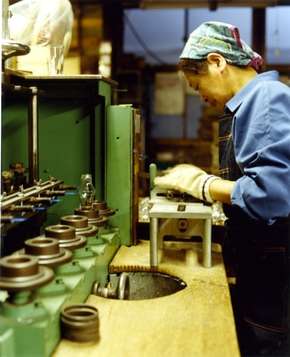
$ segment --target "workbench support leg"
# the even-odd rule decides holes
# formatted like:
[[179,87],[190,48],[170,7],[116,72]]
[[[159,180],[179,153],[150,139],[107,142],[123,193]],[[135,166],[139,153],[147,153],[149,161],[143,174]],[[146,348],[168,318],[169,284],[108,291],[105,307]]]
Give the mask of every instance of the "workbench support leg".
[[158,218],[151,218],[150,221],[150,266],[153,267],[157,268],[158,264]]
[[211,219],[206,219],[205,222],[204,227],[203,246],[203,266],[207,268],[209,268],[212,266],[211,255]]

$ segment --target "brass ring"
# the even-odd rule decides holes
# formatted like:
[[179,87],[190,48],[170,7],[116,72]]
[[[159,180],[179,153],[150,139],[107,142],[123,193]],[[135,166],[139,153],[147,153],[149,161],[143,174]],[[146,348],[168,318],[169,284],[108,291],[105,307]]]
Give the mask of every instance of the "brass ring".
[[44,266],[39,266],[36,259],[38,258],[26,255],[19,256],[15,255],[16,256],[11,255],[0,259],[0,268],[1,272],[0,283],[0,288],[6,290],[10,291],[14,291],[31,290],[46,284],[54,279],[54,274],[52,270]]
[[106,225],[107,221],[108,221],[108,217],[104,216],[101,216],[96,219],[92,219],[90,220],[89,218],[89,224],[92,224],[96,226],[97,227],[104,227],[102,226]]
[[0,262],[1,276],[9,278],[20,277],[25,277],[34,275],[38,274],[38,261],[36,257],[31,256],[27,255],[20,256],[16,256],[10,255],[12,256],[7,256],[1,259]]
[[107,207],[107,203],[104,201],[94,201],[92,204],[93,209],[102,210],[106,209]]
[[49,226],[45,228],[45,236],[64,240],[69,240],[74,239],[75,235],[75,228],[71,227],[72,226],[58,224],[58,225]]
[[105,208],[107,209],[103,209],[99,210],[99,215],[102,216],[110,216],[114,215],[116,211],[110,208]]
[[86,216],[89,219],[94,219],[98,217],[99,217],[99,215],[98,211],[93,209],[91,207],[87,209],[81,208],[79,208],[75,209],[75,214],[78,215]]
[[[64,263],[69,262],[72,258],[72,253],[70,250],[61,248],[57,239],[40,236],[29,240],[25,241],[25,248],[15,253],[19,255],[28,254],[38,257],[38,265],[43,265],[51,267],[54,267]],[[50,245],[45,243],[50,240]]]
[[76,305],[72,305],[65,308],[61,313],[61,325],[63,337],[71,340],[80,342],[97,341],[99,338],[99,316],[98,311],[95,307],[85,304],[80,304]]
[[76,229],[76,234],[77,236],[81,235],[87,237],[93,236],[97,234],[98,230],[97,226],[92,225],[87,226],[89,227]]
[[49,255],[58,254],[59,252],[59,245],[58,240],[48,237],[37,237],[30,239],[26,240],[24,244],[25,248],[25,254],[36,256],[43,255]]
[[86,238],[82,236],[76,236],[75,239],[71,240],[60,240],[59,243],[60,247],[63,248],[71,250],[77,249],[85,246],[87,242]]
[[86,216],[80,215],[67,215],[69,216],[65,216],[61,217],[61,224],[72,226],[76,228],[84,228],[88,227],[88,219]]

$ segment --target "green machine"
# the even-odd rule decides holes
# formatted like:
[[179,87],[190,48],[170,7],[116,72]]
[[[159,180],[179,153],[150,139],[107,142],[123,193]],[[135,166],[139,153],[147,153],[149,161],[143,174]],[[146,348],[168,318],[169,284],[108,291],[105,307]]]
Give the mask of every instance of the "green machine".
[[[63,181],[65,185],[76,188],[68,193],[56,204],[47,208],[45,236],[36,237],[25,243],[25,249],[5,257],[0,260],[0,346],[0,356],[49,356],[57,345],[61,336],[60,325],[60,313],[65,306],[84,302],[92,290],[94,283],[104,285],[107,281],[109,265],[120,245],[131,245],[136,242],[135,227],[137,212],[138,161],[139,157],[137,148],[140,132],[140,117],[137,111],[129,105],[113,105],[112,100],[116,83],[99,75],[57,76],[53,77],[19,76],[14,75],[2,89],[2,171],[7,170],[12,162],[22,162],[29,170],[29,184],[33,185],[53,177]],[[49,226],[74,232],[71,240],[80,241],[84,228],[77,229],[59,225],[61,217],[71,215],[80,205],[78,191],[81,174],[91,174],[95,188],[97,202],[105,202],[115,213],[95,233],[86,235],[86,239],[72,248],[56,243],[56,235],[49,235]],[[49,260],[42,250],[44,246],[54,252],[51,256],[60,256],[60,260]],[[1,247],[6,246],[3,240],[12,238],[3,236]],[[9,298],[3,298],[6,290],[9,294]]]

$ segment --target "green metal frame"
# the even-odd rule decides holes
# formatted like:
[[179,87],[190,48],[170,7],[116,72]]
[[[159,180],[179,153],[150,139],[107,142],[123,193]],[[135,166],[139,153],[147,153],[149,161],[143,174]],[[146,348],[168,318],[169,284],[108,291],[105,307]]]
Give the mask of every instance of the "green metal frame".
[[[132,154],[133,146],[132,142],[133,118],[131,106],[119,106],[111,105],[112,87],[109,82],[102,80],[96,80],[72,81],[31,79],[21,80],[18,84],[37,87],[39,92],[38,108],[39,116],[39,177],[46,180],[50,175],[62,180],[69,185],[79,186],[81,173],[91,173],[95,179],[96,199],[105,199],[110,207],[117,209],[117,214],[112,220],[121,231],[121,243],[127,245],[132,244],[132,196],[131,198],[133,183],[132,165],[133,159]],[[2,127],[3,138],[2,145],[2,170],[7,169],[9,164],[14,161],[23,161],[28,168],[28,144],[27,140],[28,126],[28,112],[29,94],[22,95],[17,94],[12,100],[4,101]],[[62,215],[71,214],[79,204],[77,191],[75,195],[69,195],[59,203],[48,210],[47,225],[58,223],[59,219]]]
[[105,197],[109,206],[118,210],[111,220],[112,224],[120,228],[121,243],[124,245],[132,245],[132,228],[133,206],[133,118],[132,106],[109,106],[107,109],[107,125],[106,162],[106,174]]
[[10,101],[6,103],[2,103],[2,113],[1,122],[2,126],[1,149],[1,159],[2,171],[9,168],[9,164],[16,161],[20,161],[24,163],[27,168],[28,166],[28,146],[27,142],[28,132],[28,100],[26,96],[21,97],[17,96],[15,101]]

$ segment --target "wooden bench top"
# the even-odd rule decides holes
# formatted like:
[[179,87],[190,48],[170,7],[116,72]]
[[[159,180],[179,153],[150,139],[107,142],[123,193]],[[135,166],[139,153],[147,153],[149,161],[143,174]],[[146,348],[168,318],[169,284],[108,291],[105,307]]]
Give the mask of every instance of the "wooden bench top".
[[[163,256],[158,270],[162,272],[176,276],[184,280],[188,284],[186,288],[172,295],[154,299],[146,300],[126,301],[107,299],[91,295],[86,302],[99,309],[100,323],[100,339],[98,343],[77,343],[62,339],[53,356],[58,357],[68,356],[73,357],[91,356],[106,357],[200,357],[240,357],[228,286],[219,246],[213,244],[213,267],[208,269],[202,266],[202,253],[200,243],[184,243],[166,242]],[[129,247],[122,246],[117,253],[110,266],[110,272],[149,270],[149,241],[141,241],[137,246]]]

